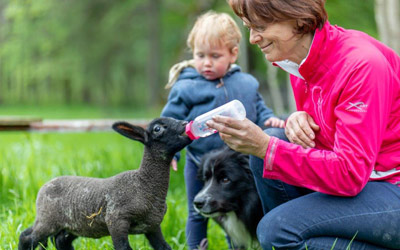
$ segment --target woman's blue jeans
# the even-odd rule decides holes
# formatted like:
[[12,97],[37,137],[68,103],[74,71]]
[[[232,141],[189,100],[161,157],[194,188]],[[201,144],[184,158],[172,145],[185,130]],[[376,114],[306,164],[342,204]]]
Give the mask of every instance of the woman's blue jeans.
[[[257,227],[257,236],[264,250],[292,249],[326,250],[335,249],[346,249],[350,245],[350,250],[385,249],[400,249],[400,187],[386,182],[369,182],[357,196],[351,197],[344,197],[328,195],[290,185],[278,180],[267,179],[262,177],[263,169],[263,160],[256,157],[250,156],[250,165],[255,178],[257,189],[263,204],[264,216]],[[283,129],[272,128],[264,131],[268,134],[287,141]]]

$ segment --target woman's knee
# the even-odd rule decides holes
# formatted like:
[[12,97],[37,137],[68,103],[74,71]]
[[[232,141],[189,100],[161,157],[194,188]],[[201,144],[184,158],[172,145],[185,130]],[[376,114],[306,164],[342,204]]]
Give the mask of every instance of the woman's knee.
[[250,167],[251,170],[255,178],[258,178],[256,179],[262,178],[263,174],[263,166],[264,162],[263,159],[261,159],[257,157],[250,155],[249,163]]
[[[272,249],[274,240],[277,237],[276,232],[279,228],[274,228],[274,224],[277,222],[267,214],[266,214],[259,223],[257,227],[257,237],[262,249]],[[279,227],[279,223],[277,226]]]
[[296,234],[296,230],[290,226],[292,222],[287,220],[286,221],[286,217],[278,212],[279,208],[271,211],[265,215],[259,223],[257,229],[257,237],[261,245],[262,249],[275,249],[287,249],[289,248],[294,249],[301,245],[302,239]]

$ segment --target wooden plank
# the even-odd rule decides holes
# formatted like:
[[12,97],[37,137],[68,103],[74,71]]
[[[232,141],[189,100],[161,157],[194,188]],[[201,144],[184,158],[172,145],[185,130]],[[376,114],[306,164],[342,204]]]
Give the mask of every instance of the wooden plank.
[[148,120],[132,119],[90,119],[86,120],[44,120],[39,122],[35,122],[30,124],[30,128],[29,130],[33,131],[52,132],[50,131],[59,132],[74,132],[97,131],[112,131],[112,123],[119,121],[125,121],[138,126],[146,127],[149,122]]
[[34,122],[40,122],[43,120],[40,118],[20,117],[6,116],[5,116],[0,116],[0,126],[30,126],[28,125]]
[[0,131],[11,131],[15,130],[18,131],[22,130],[29,131],[52,132],[74,132],[97,131],[111,131],[111,127],[114,122],[119,121],[125,121],[139,126],[146,127],[150,120],[138,119],[77,119],[55,120],[43,120],[39,118],[32,118],[10,117],[0,117]]
[[27,130],[30,128],[30,124],[36,122],[40,122],[43,120],[40,118],[25,117],[9,116],[0,116],[0,131],[4,131],[23,130]]

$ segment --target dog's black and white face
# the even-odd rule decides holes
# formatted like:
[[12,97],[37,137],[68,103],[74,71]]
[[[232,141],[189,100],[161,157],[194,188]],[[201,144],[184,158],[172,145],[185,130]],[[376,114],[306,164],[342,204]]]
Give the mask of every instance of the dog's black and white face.
[[204,155],[199,167],[198,178],[204,181],[204,187],[195,197],[193,204],[196,211],[206,217],[210,217],[216,221],[225,231],[230,237],[235,247],[249,248],[248,247],[258,248],[259,246],[256,236],[256,231],[257,225],[263,215],[261,202],[258,196],[253,176],[249,166],[248,156],[234,151],[225,146],[224,148],[212,151]]
[[227,147],[222,150],[213,151],[205,155],[202,159],[198,174],[198,178],[204,181],[204,187],[196,196],[194,200],[194,207],[199,213],[206,217],[217,217],[223,214],[236,210],[242,206],[241,201],[242,200],[237,198],[243,195],[247,195],[250,186],[252,185],[253,177],[248,165],[248,156],[242,154],[234,151]]

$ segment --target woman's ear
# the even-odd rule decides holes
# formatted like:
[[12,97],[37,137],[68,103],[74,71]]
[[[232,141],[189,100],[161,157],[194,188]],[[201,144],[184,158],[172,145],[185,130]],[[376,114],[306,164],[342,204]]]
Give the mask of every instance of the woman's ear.
[[232,64],[235,63],[238,57],[239,50],[240,49],[236,46],[232,48],[231,51],[231,59],[230,63]]

